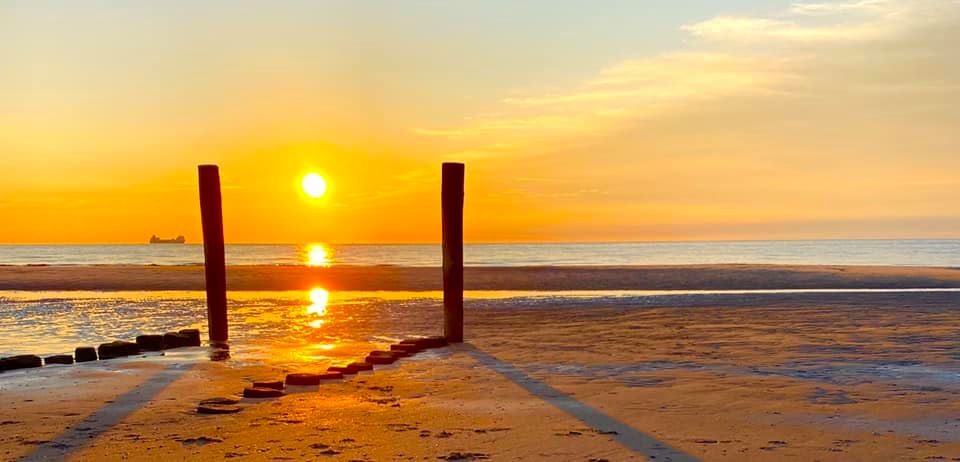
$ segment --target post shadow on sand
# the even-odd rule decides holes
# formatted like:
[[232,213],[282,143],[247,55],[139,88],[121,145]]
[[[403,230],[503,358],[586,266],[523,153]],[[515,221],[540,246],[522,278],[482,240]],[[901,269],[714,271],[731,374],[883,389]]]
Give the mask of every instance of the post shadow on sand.
[[450,346],[456,351],[461,351],[468,354],[481,364],[491,369],[535,396],[582,422],[599,433],[610,437],[623,446],[639,454],[657,461],[686,462],[696,462],[700,460],[669,445],[618,420],[527,374],[512,364],[500,360],[468,343]]
[[62,460],[73,452],[81,449],[101,435],[105,433],[134,412],[140,409],[168,386],[177,380],[192,367],[193,363],[172,364],[172,365],[154,374],[138,386],[114,399],[113,401],[102,407],[79,423],[72,426],[54,438],[35,447],[32,452],[18,459],[22,462]]

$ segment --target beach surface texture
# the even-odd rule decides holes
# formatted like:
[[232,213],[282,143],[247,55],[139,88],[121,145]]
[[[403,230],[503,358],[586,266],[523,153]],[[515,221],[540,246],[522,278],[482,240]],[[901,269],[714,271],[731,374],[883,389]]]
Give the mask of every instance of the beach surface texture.
[[[337,298],[342,290],[434,290],[438,269],[360,268],[232,267],[229,276],[232,290],[291,290],[290,294],[231,294],[231,358],[212,362],[209,347],[182,348],[123,359],[0,372],[0,460],[167,460],[631,460],[823,460],[948,460],[960,458],[960,340],[959,291],[903,290],[960,287],[960,271],[944,268],[722,266],[679,267],[467,269],[468,290],[536,290],[531,293],[467,297],[466,343],[426,351],[370,371],[306,387],[289,387],[281,398],[240,398],[240,392],[254,381],[280,380],[288,372],[322,372],[414,334],[436,335],[440,327],[440,302],[434,294]],[[33,333],[41,312],[79,313],[70,321],[144,312],[132,328],[118,321],[123,334],[151,327],[151,312],[166,327],[204,327],[202,294],[99,293],[95,294],[0,292],[7,323]],[[198,267],[0,267],[0,284],[7,291],[87,289],[110,290],[197,290]],[[240,412],[214,415],[196,413],[198,402],[211,397],[234,397]],[[678,290],[707,292],[558,295],[545,290]],[[754,292],[747,289],[885,289],[869,291]],[[321,284],[330,292],[322,300],[306,291]],[[172,313],[195,318],[176,324]]]
[[[465,290],[737,290],[760,289],[825,289],[960,288],[960,268],[899,267],[891,266],[843,266],[723,264],[719,265],[475,267],[465,267]],[[228,290],[237,291],[307,290],[319,286],[332,290],[426,291],[442,289],[441,269],[433,267],[367,266],[312,267],[299,265],[238,265],[227,267]],[[54,265],[50,266],[0,266],[0,290],[204,290],[203,265],[162,266],[120,265]]]

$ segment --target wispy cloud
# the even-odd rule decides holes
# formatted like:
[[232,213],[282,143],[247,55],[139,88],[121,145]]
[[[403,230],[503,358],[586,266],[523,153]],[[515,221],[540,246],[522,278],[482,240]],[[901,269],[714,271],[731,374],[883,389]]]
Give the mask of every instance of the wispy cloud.
[[845,40],[851,41],[875,39],[883,35],[884,29],[878,24],[872,22],[845,24],[809,25],[790,20],[785,20],[737,16],[721,16],[705,21],[685,26],[681,29],[695,36],[712,40],[749,41],[760,39],[775,39],[807,42]]
[[[617,130],[624,122],[653,117],[725,97],[790,95],[795,88],[824,77],[815,67],[836,43],[863,43],[896,36],[946,12],[957,14],[960,0],[861,0],[853,1],[795,3],[782,13],[765,17],[724,15],[680,27],[694,38],[693,49],[629,60],[609,66],[577,87],[513,95],[502,100],[502,109],[496,113],[480,114],[456,126],[419,128],[414,131],[421,135],[461,140],[468,145],[462,152],[475,157],[507,150],[486,149],[479,141],[496,137],[499,142],[506,141],[516,152],[552,140],[563,143],[573,137],[602,135]],[[808,45],[801,49],[779,47],[777,43]]]
[[803,43],[840,42],[860,42],[887,38],[911,28],[927,20],[940,18],[942,13],[954,11],[960,3],[956,0],[862,0],[858,1],[823,2],[802,2],[793,4],[788,10],[774,16],[767,17],[724,15],[684,26],[680,28],[695,37],[716,41],[753,42],[760,40],[789,41]]
[[706,52],[677,52],[656,57],[626,61],[602,70],[599,75],[576,88],[543,93],[513,96],[502,99],[503,109],[497,113],[481,115],[462,125],[448,128],[423,128],[415,130],[417,134],[463,140],[474,143],[478,140],[498,139],[497,145],[476,145],[459,153],[475,158],[498,153],[515,152],[537,144],[575,137],[601,135],[615,129],[622,121],[640,117],[649,117],[695,102],[701,102],[731,94],[745,92],[763,93],[776,91],[775,83],[791,79],[789,59],[761,59]]
[[[444,136],[447,129],[452,154],[486,161],[488,168],[507,165],[535,173],[536,177],[565,179],[561,182],[542,182],[511,178],[498,182],[498,206],[529,202],[589,223],[691,223],[718,220],[739,224],[790,219],[821,220],[831,217],[932,216],[960,208],[960,201],[946,191],[960,186],[956,178],[944,179],[942,172],[960,169],[954,128],[960,123],[960,62],[956,58],[956,44],[960,42],[960,0],[863,0],[803,2],[766,16],[726,14],[680,27],[689,37],[683,50],[611,64],[575,86],[514,93],[502,99],[496,113],[480,114],[451,127],[432,127],[431,136]],[[585,194],[598,184],[604,185],[604,193]]]
[[812,2],[796,3],[791,5],[790,12],[795,14],[806,15],[834,15],[840,13],[871,11],[877,12],[881,12],[891,7],[895,2],[888,0],[861,0],[861,1],[816,3]]

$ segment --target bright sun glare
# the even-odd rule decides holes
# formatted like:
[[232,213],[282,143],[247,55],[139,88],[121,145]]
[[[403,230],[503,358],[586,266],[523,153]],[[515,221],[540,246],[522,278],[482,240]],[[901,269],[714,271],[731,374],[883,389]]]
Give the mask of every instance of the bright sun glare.
[[322,244],[308,244],[306,251],[306,264],[309,266],[330,266],[330,258],[326,247]]
[[309,296],[310,300],[312,303],[306,310],[308,314],[315,314],[320,319],[316,319],[310,322],[309,325],[314,328],[320,328],[324,323],[323,317],[326,312],[326,309],[329,297],[329,292],[322,288],[315,288],[310,291]]
[[306,195],[315,198],[320,198],[326,193],[327,187],[327,182],[323,177],[316,173],[308,173],[303,179],[301,185],[303,190]]

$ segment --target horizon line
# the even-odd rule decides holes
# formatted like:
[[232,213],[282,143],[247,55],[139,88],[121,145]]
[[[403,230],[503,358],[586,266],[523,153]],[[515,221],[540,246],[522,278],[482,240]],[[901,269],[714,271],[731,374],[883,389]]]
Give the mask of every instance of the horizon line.
[[[464,245],[568,245],[611,244],[654,244],[677,243],[710,243],[733,242],[781,242],[880,241],[960,241],[960,236],[955,237],[917,237],[901,238],[891,237],[869,238],[796,238],[774,239],[699,239],[603,240],[536,241],[465,241]],[[304,242],[226,242],[225,245],[295,246],[317,244],[336,246],[392,246],[442,245],[442,241],[398,242],[338,242],[306,241]],[[204,241],[197,241],[180,244],[152,244],[148,242],[0,242],[0,246],[104,246],[108,245],[121,246],[136,246],[141,245],[152,246],[202,245]]]

